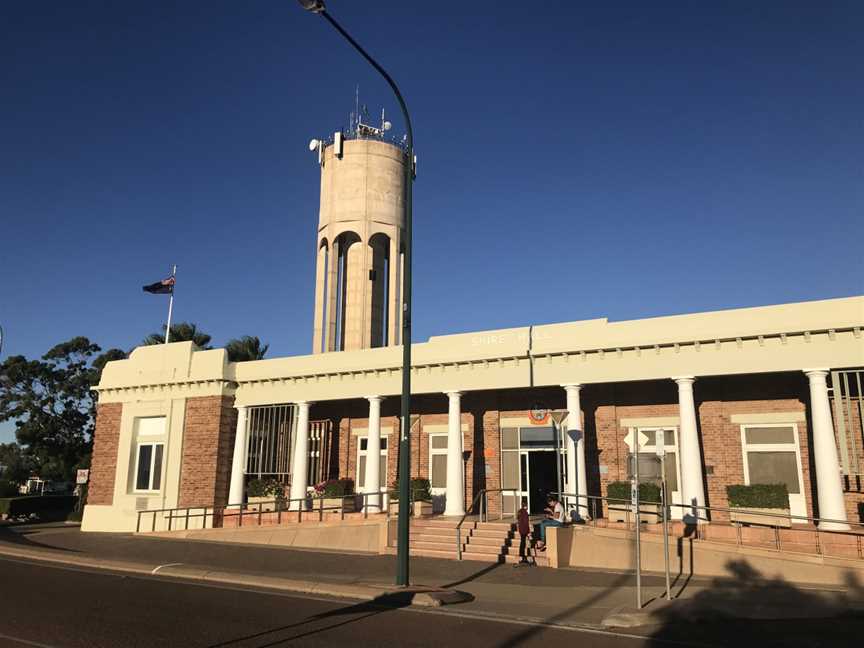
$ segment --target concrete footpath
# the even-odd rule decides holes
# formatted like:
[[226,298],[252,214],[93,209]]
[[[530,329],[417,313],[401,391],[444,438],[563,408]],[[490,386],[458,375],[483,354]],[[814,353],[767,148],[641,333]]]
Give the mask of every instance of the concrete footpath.
[[[709,619],[813,619],[860,616],[864,605],[864,586],[852,581],[843,589],[806,589],[778,581],[764,581],[740,567],[730,566],[731,579],[709,580],[689,579],[686,574],[673,574],[673,602],[663,601],[664,579],[656,575],[642,576],[644,609],[637,611],[634,574],[529,567],[415,557],[411,561],[411,580],[418,585],[412,593],[414,605],[436,605],[459,602],[448,609],[471,615],[523,620],[535,623],[597,627],[642,627],[652,631],[672,624]],[[258,546],[157,538],[127,534],[82,534],[76,526],[54,523],[38,525],[0,526],[0,557],[46,561],[85,568],[135,573],[148,577],[173,578],[279,590],[304,594],[389,603],[405,604],[405,592],[394,591],[395,556],[304,551]],[[432,593],[444,589],[465,593],[461,601],[437,599]]]

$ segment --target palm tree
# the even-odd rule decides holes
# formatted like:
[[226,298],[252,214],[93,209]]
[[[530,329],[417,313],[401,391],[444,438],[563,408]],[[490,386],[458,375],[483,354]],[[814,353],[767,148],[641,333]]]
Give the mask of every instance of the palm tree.
[[[211,336],[198,329],[195,323],[179,322],[171,325],[169,342],[191,341],[197,346],[202,349],[210,349],[209,343],[211,340]],[[166,327],[163,325],[163,332],[150,334],[143,341],[143,345],[153,345],[165,343],[164,331]]]
[[263,359],[266,353],[269,348],[269,344],[262,344],[259,338],[255,336],[242,336],[244,337],[229,340],[225,347],[228,353],[228,358],[230,362],[239,362],[257,360]]

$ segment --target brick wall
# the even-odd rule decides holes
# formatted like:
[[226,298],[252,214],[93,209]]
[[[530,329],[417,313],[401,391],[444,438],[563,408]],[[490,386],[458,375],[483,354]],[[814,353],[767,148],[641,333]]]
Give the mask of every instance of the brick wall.
[[113,501],[122,411],[123,405],[119,403],[98,404],[95,430],[94,435],[87,503],[93,505],[111,505]]
[[227,504],[234,439],[236,432],[236,411],[233,407],[233,396],[213,396],[187,399],[186,404],[178,506],[221,506]]

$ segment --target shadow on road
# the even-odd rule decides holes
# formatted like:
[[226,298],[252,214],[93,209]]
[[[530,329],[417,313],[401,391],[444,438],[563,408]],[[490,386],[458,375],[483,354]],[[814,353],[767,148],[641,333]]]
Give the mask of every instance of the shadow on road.
[[668,645],[669,641],[695,642],[713,645],[808,646],[836,646],[859,645],[864,631],[864,587],[853,573],[848,573],[844,590],[829,592],[803,589],[780,578],[769,578],[743,561],[731,561],[726,565],[729,575],[712,580],[709,586],[691,597],[658,609],[652,614],[660,626],[650,635],[649,646]]
[[81,553],[76,550],[32,540],[28,536],[38,534],[39,529],[36,528],[30,529],[25,525],[17,525],[0,527],[0,543],[14,544],[32,548],[49,549],[55,551],[60,551],[72,553]]

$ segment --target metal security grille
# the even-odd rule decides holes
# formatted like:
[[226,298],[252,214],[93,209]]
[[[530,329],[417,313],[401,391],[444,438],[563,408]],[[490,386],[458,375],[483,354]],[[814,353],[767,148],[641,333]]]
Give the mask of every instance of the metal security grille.
[[310,421],[309,438],[309,461],[308,484],[315,485],[329,478],[329,469],[331,430],[332,422],[328,420]]
[[864,398],[862,394],[862,384],[864,384],[864,370],[831,371],[831,399],[842,470],[845,480],[845,487],[849,490],[862,490],[862,467],[864,467]]
[[252,476],[277,478],[284,482],[290,475],[291,459],[293,447],[293,434],[296,427],[297,412],[294,404],[249,407],[247,417],[247,435],[246,474]]

